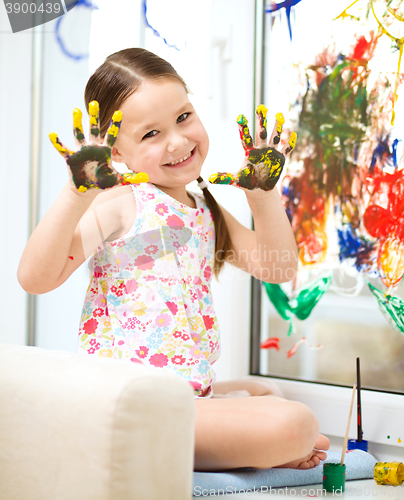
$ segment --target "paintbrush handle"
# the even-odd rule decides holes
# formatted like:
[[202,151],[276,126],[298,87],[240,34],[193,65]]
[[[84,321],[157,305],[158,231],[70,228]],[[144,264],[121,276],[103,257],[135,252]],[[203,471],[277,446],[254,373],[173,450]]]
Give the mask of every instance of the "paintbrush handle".
[[360,359],[358,356],[356,359],[357,382],[357,441],[362,442],[362,426],[361,405],[361,387],[360,364]]
[[356,383],[354,383],[353,388],[351,400],[350,408],[347,425],[344,441],[343,448],[340,465],[342,466],[344,463],[345,454],[348,440],[348,437],[351,419],[353,407],[355,393],[356,387]]

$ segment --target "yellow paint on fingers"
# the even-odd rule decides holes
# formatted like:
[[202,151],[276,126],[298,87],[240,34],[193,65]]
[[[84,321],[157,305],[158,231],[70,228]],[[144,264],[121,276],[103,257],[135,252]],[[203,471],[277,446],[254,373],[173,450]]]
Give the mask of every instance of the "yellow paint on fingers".
[[80,109],[76,108],[73,111],[73,124],[75,129],[79,129],[82,133],[83,132],[82,121],[82,113]]
[[285,121],[285,119],[282,113],[277,113],[275,119],[276,117],[276,129],[278,134],[281,134],[283,125],[284,125]]

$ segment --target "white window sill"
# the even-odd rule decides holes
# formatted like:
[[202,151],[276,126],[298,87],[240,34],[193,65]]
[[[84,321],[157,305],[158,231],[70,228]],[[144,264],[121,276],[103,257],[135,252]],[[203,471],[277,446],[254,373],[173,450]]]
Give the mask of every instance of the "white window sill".
[[[366,390],[361,390],[362,412],[362,421],[363,439],[369,440],[369,451],[380,461],[389,461],[398,460],[404,462],[404,395],[400,395]],[[273,378],[271,379],[278,385],[288,399],[298,401],[308,406],[316,415],[320,423],[320,432],[331,438],[332,449],[342,449],[343,439],[345,435],[352,392],[352,388],[348,388]],[[356,398],[355,399],[349,434],[350,439],[357,438]]]

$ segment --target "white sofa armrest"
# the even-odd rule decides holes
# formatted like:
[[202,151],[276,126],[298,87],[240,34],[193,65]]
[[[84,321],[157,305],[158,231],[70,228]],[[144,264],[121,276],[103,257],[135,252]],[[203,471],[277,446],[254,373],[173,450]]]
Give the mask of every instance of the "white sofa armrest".
[[189,500],[192,495],[192,482],[194,451],[194,397],[192,387],[179,377],[161,370],[139,364],[24,346],[4,345],[0,346],[0,500]]

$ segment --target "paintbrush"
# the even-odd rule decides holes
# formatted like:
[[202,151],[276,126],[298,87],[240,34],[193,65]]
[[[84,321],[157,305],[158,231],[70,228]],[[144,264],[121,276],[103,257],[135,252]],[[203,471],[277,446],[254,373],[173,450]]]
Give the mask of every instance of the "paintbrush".
[[360,358],[358,357],[357,356],[356,361],[357,389],[357,440],[358,442],[362,442],[362,428],[361,407],[361,388],[360,365]]

